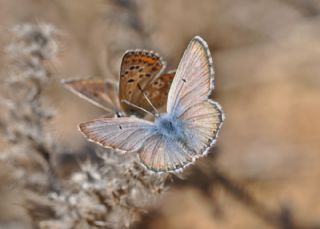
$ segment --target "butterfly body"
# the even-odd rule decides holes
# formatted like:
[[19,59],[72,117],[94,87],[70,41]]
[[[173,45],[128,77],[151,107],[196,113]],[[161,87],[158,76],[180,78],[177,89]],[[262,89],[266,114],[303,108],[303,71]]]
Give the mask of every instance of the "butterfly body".
[[220,129],[224,119],[224,114],[220,105],[209,98],[213,89],[213,84],[214,80],[211,54],[205,41],[199,37],[194,37],[185,52],[179,65],[169,91],[166,112],[156,116],[153,122],[135,117],[107,118],[95,120],[80,124],[80,130],[88,139],[101,145],[107,148],[112,148],[126,152],[133,152],[137,153],[142,163],[150,170],[156,172],[173,172],[180,171],[195,160],[200,157],[206,154],[216,141]]
[[155,119],[153,128],[155,132],[171,140],[174,140],[183,139],[184,136],[184,132],[186,127],[184,122],[173,115],[172,114],[164,113],[159,116],[159,117]]

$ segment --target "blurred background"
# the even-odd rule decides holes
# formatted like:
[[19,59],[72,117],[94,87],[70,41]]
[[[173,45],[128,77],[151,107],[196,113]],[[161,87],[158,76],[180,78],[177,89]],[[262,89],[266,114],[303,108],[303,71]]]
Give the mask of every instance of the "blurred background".
[[[168,64],[168,69],[175,69],[188,42],[196,35],[202,36],[208,43],[214,59],[216,87],[212,97],[224,107],[226,118],[212,156],[200,162],[213,165],[220,172],[214,176],[222,185],[214,185],[209,174],[190,169],[181,181],[174,182],[155,208],[143,217],[136,228],[320,228],[320,121],[320,26],[320,0],[203,0],[199,1],[185,0],[158,1],[136,0],[82,0],[74,1],[52,0],[0,0],[0,49],[4,50],[12,39],[11,28],[17,24],[28,22],[37,23],[46,22],[54,26],[57,31],[59,51],[55,60],[50,64],[52,69],[52,80],[45,90],[50,105],[55,111],[55,117],[48,124],[48,130],[64,149],[72,154],[83,152],[88,143],[77,130],[77,124],[103,115],[103,111],[69,92],[61,86],[60,79],[87,78],[113,79],[118,76],[121,57],[125,50],[138,48],[151,49],[161,54]],[[13,206],[9,203],[1,206],[0,221],[6,222],[18,220],[28,222],[28,217],[22,218],[20,211],[6,211]],[[4,51],[0,55],[0,69],[8,68]],[[5,168],[0,176],[2,189],[7,185]],[[5,71],[0,77],[7,78]]]

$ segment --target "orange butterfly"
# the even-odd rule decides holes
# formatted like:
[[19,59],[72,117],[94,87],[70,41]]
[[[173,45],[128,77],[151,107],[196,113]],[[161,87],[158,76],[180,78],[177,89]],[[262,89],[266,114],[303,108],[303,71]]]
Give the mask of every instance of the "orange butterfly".
[[152,51],[142,50],[127,50],[122,59],[120,74],[119,87],[114,82],[95,79],[65,80],[62,81],[65,87],[79,96],[102,108],[108,112],[108,115],[115,116],[113,115],[122,116],[134,114],[138,116],[142,116],[146,113],[142,113],[140,107],[148,111],[153,111],[153,110],[146,98],[148,98],[155,108],[160,108],[166,103],[169,90],[176,71],[164,72],[167,63],[156,53]]

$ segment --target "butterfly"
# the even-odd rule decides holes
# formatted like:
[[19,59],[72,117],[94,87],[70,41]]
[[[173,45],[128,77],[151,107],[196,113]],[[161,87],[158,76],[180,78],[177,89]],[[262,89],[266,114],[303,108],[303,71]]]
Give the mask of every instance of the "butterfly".
[[66,88],[83,98],[98,106],[106,111],[112,116],[122,116],[134,114],[138,116],[143,116],[145,113],[133,106],[127,104],[134,104],[147,110],[152,111],[152,108],[146,99],[143,94],[147,96],[155,107],[160,108],[165,104],[168,95],[169,89],[175,74],[175,71],[164,72],[166,67],[166,63],[161,56],[152,51],[142,50],[128,50],[124,55],[122,59],[120,74],[119,87],[111,81],[107,81],[94,79],[64,80],[62,82]]
[[209,150],[215,143],[220,129],[224,119],[224,113],[221,106],[209,98],[214,87],[214,75],[212,58],[207,43],[200,37],[196,35],[190,42],[184,53],[177,70],[169,91],[165,113],[156,113],[154,121],[150,121],[133,116],[129,117],[111,118],[102,118],[79,124],[80,131],[90,140],[106,148],[112,148],[122,152],[136,152],[142,164],[148,169],[155,172],[176,172],[181,171],[197,159],[207,154]]

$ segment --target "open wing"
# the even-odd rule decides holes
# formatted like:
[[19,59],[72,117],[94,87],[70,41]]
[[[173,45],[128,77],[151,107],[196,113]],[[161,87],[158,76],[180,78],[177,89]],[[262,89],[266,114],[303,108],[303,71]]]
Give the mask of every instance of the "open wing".
[[210,100],[193,106],[185,111],[179,118],[173,117],[169,125],[175,126],[174,127],[170,134],[162,134],[164,129],[156,129],[157,126],[153,127],[157,130],[151,132],[151,137],[147,139],[139,150],[139,156],[142,162],[147,168],[156,172],[175,172],[180,170],[191,163],[196,159],[207,153],[210,148],[215,142],[223,120],[223,115],[222,110],[219,104]]
[[183,112],[183,109],[187,109],[189,107],[207,100],[209,95],[210,95],[214,85],[214,73],[211,55],[206,42],[198,36],[192,39],[184,53],[177,70],[169,92],[167,106],[167,112],[174,114],[179,115],[179,112]]
[[178,141],[171,140],[160,134],[154,134],[146,140],[143,145],[139,151],[139,157],[142,163],[150,170],[157,172],[173,172],[178,171],[192,162],[195,155],[194,151],[191,151]]
[[181,120],[185,123],[185,127],[187,130],[187,135],[184,142],[191,148],[197,152],[196,158],[200,156],[207,153],[211,146],[215,144],[218,134],[224,119],[223,111],[221,107],[218,103],[211,100],[209,100],[202,103],[197,104],[185,110],[185,112],[180,115],[179,118]]
[[90,140],[106,148],[112,148],[117,149],[121,151],[136,151],[142,147],[144,141],[150,134],[152,123],[148,121],[134,117],[122,117],[118,118],[103,118],[79,124],[80,131]]
[[115,114],[121,111],[119,102],[118,97],[118,91],[117,86],[113,83],[108,81],[93,79],[80,79],[78,80],[63,80],[62,82],[65,87],[72,92],[81,97],[85,99],[95,105],[111,113],[111,114]]
[[197,152],[196,157],[206,153],[210,147],[214,144],[224,118],[223,112],[221,106],[217,103],[209,99],[214,86],[214,73],[212,64],[213,62],[207,43],[201,38],[197,36],[191,40],[185,52],[178,67],[176,74],[169,92],[167,107],[168,113],[180,120],[184,123],[187,135],[182,142],[190,147],[189,148]]

